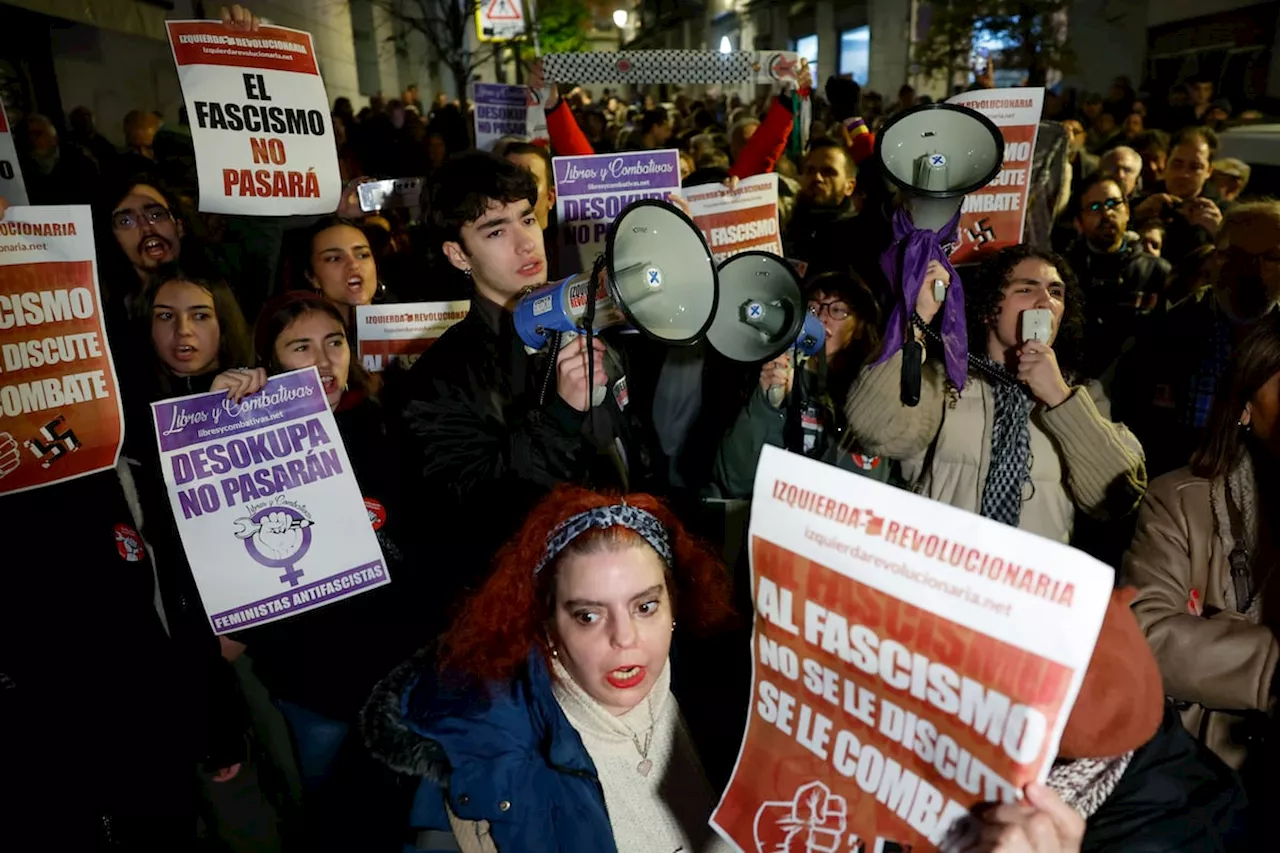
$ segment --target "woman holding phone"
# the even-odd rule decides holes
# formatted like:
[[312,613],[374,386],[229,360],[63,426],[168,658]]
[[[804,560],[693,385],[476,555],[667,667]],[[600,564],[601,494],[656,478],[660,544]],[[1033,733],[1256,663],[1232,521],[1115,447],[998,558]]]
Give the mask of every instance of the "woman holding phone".
[[911,331],[924,346],[920,403],[912,408],[900,402],[903,351],[866,370],[852,389],[845,405],[850,435],[872,454],[896,459],[912,488],[929,497],[1064,543],[1071,538],[1077,509],[1104,520],[1132,514],[1146,490],[1146,475],[1142,446],[1126,428],[1109,420],[1109,404],[1096,382],[1087,387],[1070,381],[1083,327],[1083,297],[1073,273],[1061,256],[1020,244],[994,254],[966,284],[965,302],[969,352],[967,381],[962,391],[948,384],[939,339],[932,325],[941,305],[932,292],[935,280],[949,286],[950,277],[940,265],[931,263],[916,302]]

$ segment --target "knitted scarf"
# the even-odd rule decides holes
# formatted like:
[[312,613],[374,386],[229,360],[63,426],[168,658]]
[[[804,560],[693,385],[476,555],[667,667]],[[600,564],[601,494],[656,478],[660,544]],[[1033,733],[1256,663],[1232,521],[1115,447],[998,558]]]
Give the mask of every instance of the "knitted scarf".
[[1086,819],[1092,816],[1112,793],[1132,760],[1133,752],[1116,757],[1105,759],[1083,759],[1059,762],[1054,765],[1045,784],[1061,797],[1065,803]]
[[982,495],[980,515],[1016,528],[1020,519],[1023,486],[1030,478],[1031,463],[1029,418],[1034,402],[1021,383],[1001,366],[984,357],[979,364],[990,380],[994,403],[990,462]]
[[[1260,508],[1258,504],[1256,473],[1251,453],[1246,450],[1224,478],[1216,478],[1211,484],[1210,501],[1215,520],[1216,534],[1224,554],[1230,554],[1238,546],[1242,546],[1255,561],[1258,552]],[[1238,601],[1233,583],[1226,583],[1227,598],[1237,611],[1256,624],[1261,622],[1262,585],[1267,579],[1265,573],[1257,587],[1253,589],[1250,600]],[[1244,542],[1235,542],[1227,506],[1228,502],[1227,489],[1228,484],[1240,517]],[[1253,580],[1257,581],[1257,568],[1255,563]]]

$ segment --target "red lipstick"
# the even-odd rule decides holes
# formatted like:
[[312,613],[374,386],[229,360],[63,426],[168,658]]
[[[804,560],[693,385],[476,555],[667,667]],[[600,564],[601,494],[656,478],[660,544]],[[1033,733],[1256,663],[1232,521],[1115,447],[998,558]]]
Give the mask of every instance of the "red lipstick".
[[647,671],[645,667],[637,665],[630,667],[621,667],[609,673],[606,677],[607,682],[616,689],[628,689],[636,687],[644,680]]

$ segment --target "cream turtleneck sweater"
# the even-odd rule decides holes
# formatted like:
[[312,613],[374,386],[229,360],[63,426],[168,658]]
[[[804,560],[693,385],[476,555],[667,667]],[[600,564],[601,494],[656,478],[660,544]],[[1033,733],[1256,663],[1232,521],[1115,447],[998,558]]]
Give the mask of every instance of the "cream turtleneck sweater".
[[[585,692],[557,660],[553,659],[553,694],[584,745],[595,766],[603,791],[618,853],[725,853],[732,850],[707,823],[717,801],[700,763],[670,687],[670,667],[665,665],[648,697],[622,716],[614,716]],[[637,769],[645,757],[640,754],[650,728],[647,758],[653,764],[646,776]]]

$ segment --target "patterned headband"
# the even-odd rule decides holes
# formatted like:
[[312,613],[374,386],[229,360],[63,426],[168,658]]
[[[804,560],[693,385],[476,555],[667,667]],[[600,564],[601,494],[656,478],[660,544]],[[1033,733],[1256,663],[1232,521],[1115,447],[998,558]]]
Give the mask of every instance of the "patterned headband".
[[660,520],[645,510],[623,503],[594,508],[571,517],[557,527],[548,538],[544,554],[533,571],[536,576],[576,538],[590,529],[604,529],[615,526],[623,526],[640,535],[658,554],[669,568],[673,562],[673,555],[667,530]]

